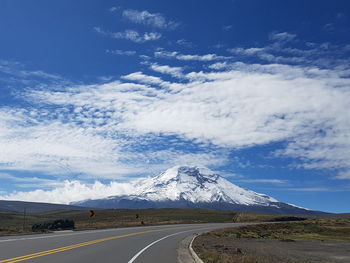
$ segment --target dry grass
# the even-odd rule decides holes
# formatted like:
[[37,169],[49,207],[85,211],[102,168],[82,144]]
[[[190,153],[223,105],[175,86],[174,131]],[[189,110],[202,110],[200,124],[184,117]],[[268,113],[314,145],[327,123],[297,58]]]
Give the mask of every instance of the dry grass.
[[292,261],[284,259],[274,257],[270,256],[264,256],[258,255],[260,256],[249,254],[247,255],[227,253],[225,252],[218,253],[217,251],[213,250],[204,250],[199,253],[200,258],[206,263],[261,263],[293,263],[297,261]]
[[[0,234],[31,232],[31,226],[36,223],[40,223],[52,221],[59,219],[67,219],[74,220],[77,230],[96,228],[109,228],[120,227],[137,226],[141,225],[141,220],[147,225],[176,224],[199,223],[208,223],[247,222],[256,222],[269,221],[280,216],[263,214],[243,212],[226,211],[199,209],[144,209],[140,210],[118,209],[110,209],[106,210],[96,210],[96,216],[92,218],[89,217],[90,211],[78,211],[74,210],[54,211],[26,215],[26,225],[23,232],[23,214],[6,212],[0,212]],[[135,217],[138,213],[138,218]]]
[[215,235],[219,237],[222,236],[234,238],[260,238],[286,240],[323,240],[346,241],[350,241],[350,219],[318,219],[316,220],[311,220],[299,222],[282,223],[274,224],[264,224],[254,225],[216,231],[209,234]]
[[[290,222],[280,223],[251,225],[233,228],[218,230],[206,233],[197,238],[194,243],[194,249],[205,263],[226,263],[230,262],[251,263],[279,263],[310,262],[304,260],[300,254],[297,258],[291,251],[292,246],[294,250],[299,246],[303,247],[306,245],[301,245],[295,246],[297,241],[304,242],[315,241],[307,244],[315,244],[317,252],[318,242],[325,243],[321,241],[333,242],[347,246],[345,242],[350,242],[350,219],[336,218],[338,219],[316,219],[298,222]],[[288,256],[283,252],[292,253],[294,257]],[[244,247],[244,249],[238,249],[237,246]]]
[[[117,227],[140,226],[142,220],[145,225],[177,224],[194,223],[231,222],[236,213],[232,211],[224,211],[197,209],[147,209],[139,210],[117,209],[110,209],[106,210],[96,210],[96,215],[90,219],[90,211],[71,211],[67,210],[63,211],[53,211],[26,215],[26,222],[24,232],[23,229],[23,214],[11,212],[0,212],[0,235],[20,233],[27,233],[31,232],[31,226],[36,223],[50,222],[59,219],[69,219],[75,221],[76,229],[81,230],[95,228],[112,228]],[[136,218],[136,214],[139,214],[138,218]]]

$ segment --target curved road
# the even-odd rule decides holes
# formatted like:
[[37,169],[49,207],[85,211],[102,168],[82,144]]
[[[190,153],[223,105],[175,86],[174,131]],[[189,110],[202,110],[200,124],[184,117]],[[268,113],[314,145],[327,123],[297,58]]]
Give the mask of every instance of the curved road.
[[152,263],[156,262],[165,263],[177,263],[177,249],[181,240],[193,234],[226,227],[239,226],[244,224],[231,224],[202,224],[180,225],[171,225],[140,227],[70,232],[59,232],[51,234],[47,234],[5,237],[0,237],[0,263],[29,262],[45,262],[56,263],[69,262],[94,263],[98,262],[109,263]]

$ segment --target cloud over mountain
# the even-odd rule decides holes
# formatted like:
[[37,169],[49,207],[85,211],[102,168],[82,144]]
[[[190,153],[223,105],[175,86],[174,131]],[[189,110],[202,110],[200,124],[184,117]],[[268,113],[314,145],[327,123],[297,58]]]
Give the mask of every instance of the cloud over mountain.
[[[226,62],[224,70],[193,71],[185,72],[183,68],[156,64],[150,66],[157,73],[175,76],[173,80],[164,80],[162,76],[156,76],[137,71],[125,76],[120,80],[103,84],[72,86],[58,90],[42,89],[34,89],[26,91],[21,96],[28,101],[34,102],[41,108],[23,109],[1,109],[0,118],[2,134],[0,140],[4,148],[0,155],[0,161],[9,168],[14,165],[23,169],[45,170],[49,163],[56,163],[74,170],[97,175],[101,173],[100,165],[104,166],[103,174],[122,174],[139,171],[139,167],[132,168],[129,161],[132,154],[130,150],[131,141],[138,142],[147,136],[160,139],[169,136],[177,136],[183,140],[194,140],[200,144],[209,143],[218,147],[236,149],[283,141],[285,146],[276,150],[274,155],[295,157],[303,161],[299,165],[309,168],[349,169],[350,144],[348,138],[348,127],[350,115],[346,109],[350,102],[349,80],[346,69],[323,69],[308,66],[273,64],[268,65]],[[50,106],[53,110],[42,110]]]

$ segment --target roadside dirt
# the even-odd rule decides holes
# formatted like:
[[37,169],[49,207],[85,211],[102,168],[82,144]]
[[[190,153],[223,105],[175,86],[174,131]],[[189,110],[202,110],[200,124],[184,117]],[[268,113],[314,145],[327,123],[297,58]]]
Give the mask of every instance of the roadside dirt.
[[314,263],[350,263],[350,242],[330,241],[296,241],[288,240],[282,241],[271,239],[257,239],[220,237],[205,235],[196,238],[193,244],[193,248],[203,261],[207,263],[232,263],[236,262],[243,263]]

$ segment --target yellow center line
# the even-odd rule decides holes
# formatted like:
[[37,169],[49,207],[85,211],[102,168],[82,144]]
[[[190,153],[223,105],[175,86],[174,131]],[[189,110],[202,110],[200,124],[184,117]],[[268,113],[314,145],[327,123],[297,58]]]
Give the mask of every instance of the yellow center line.
[[178,229],[191,228],[189,227],[177,227],[175,228],[170,228],[154,230],[151,230],[139,232],[116,236],[109,237],[80,243],[54,249],[39,252],[22,256],[3,260],[0,261],[0,263],[13,263],[31,259],[48,255],[57,253],[82,247],[107,241],[121,238],[139,235],[149,233],[156,232],[160,232],[170,230]]

